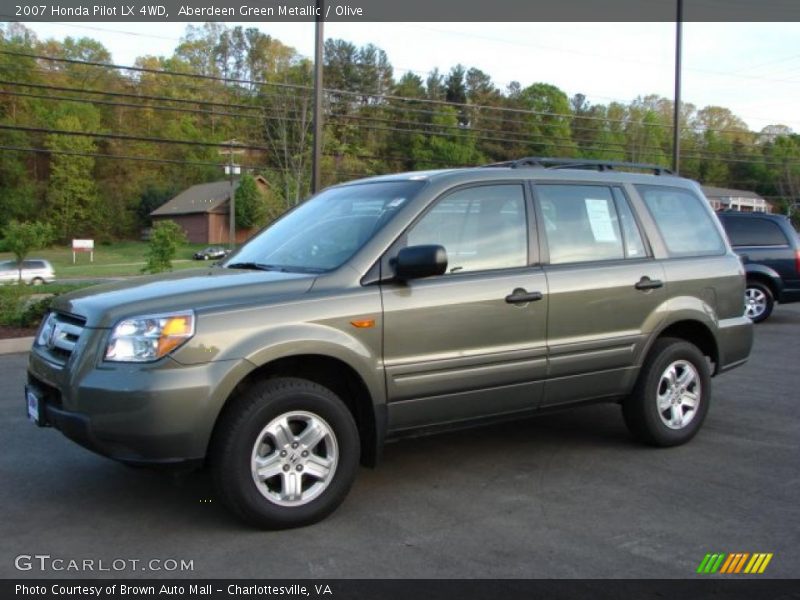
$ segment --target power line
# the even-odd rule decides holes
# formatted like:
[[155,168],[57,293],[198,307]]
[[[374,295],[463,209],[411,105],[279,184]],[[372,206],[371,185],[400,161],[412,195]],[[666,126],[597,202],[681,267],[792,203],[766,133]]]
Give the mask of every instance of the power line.
[[[313,86],[308,85],[271,82],[238,78],[230,78],[212,75],[180,72],[114,64],[54,57],[36,54],[4,50],[0,50],[0,54],[10,55],[57,62],[156,74],[230,83],[279,87],[277,88],[311,91]],[[421,98],[413,98],[382,93],[360,92],[339,89],[325,88],[326,94],[341,95],[359,98],[370,97],[379,100],[387,100],[411,101],[435,105],[474,110],[483,110],[569,119],[579,118],[585,120],[592,120],[607,123],[611,122],[626,123],[631,121],[624,119],[614,119],[584,115],[578,116],[571,113],[557,113],[510,107],[500,107],[489,105],[480,105]],[[758,135],[758,133],[733,129],[719,129],[703,128],[708,131]],[[672,129],[672,124],[654,123],[651,126]],[[681,129],[692,129],[689,127]]]
[[[0,124],[0,129],[33,133],[79,136],[106,139],[114,139],[152,143],[161,143],[222,148],[230,148],[231,144],[212,142],[143,137],[123,134],[106,134],[94,132],[79,132],[35,127],[19,126]],[[531,144],[535,145],[543,144],[551,148],[588,152],[629,151],[623,144],[609,144],[598,146],[579,146],[573,142],[568,144],[558,143],[552,143],[554,138],[541,135],[538,137],[530,136],[525,140],[492,137],[486,136],[476,136],[477,139],[502,143]],[[458,134],[389,127],[365,126],[366,130],[408,133],[420,133],[429,135],[433,133],[441,137],[459,137]],[[733,158],[720,154],[698,152],[684,155],[687,159],[710,159],[733,163],[750,163],[754,161]],[[666,152],[664,148],[658,147],[639,146],[634,149],[647,154]],[[237,143],[235,147],[242,149],[269,151],[268,147]],[[781,165],[785,163],[776,162],[760,161],[760,164],[771,165]]]
[[[40,148],[0,145],[0,150],[35,153],[63,155],[98,158],[150,162],[172,164],[199,166],[222,167],[228,166],[228,163],[219,163],[173,159],[153,158],[149,157],[95,153],[55,150]],[[261,169],[261,166],[243,165],[241,169]]]
[[30,98],[34,99],[83,103],[123,108],[129,108],[149,110],[156,110],[208,115],[213,116],[229,116],[244,119],[259,120],[262,118],[257,115],[246,115],[235,113],[220,112],[211,110],[193,109],[152,105],[147,105],[131,103],[125,103],[108,101],[76,98],[61,96],[49,96],[20,92],[14,92],[0,89],[0,94],[9,96]]
[[[413,102],[441,104],[452,107],[458,106],[472,110],[495,110],[526,114],[533,114],[552,117],[562,117],[574,120],[579,119],[586,119],[597,120],[604,123],[613,122],[631,124],[631,120],[621,119],[609,119],[604,117],[578,116],[571,114],[548,113],[544,112],[510,108],[447,102],[427,99],[384,95],[384,96],[339,90],[327,90],[334,94],[354,95],[360,98],[366,97],[378,97],[384,99],[400,100],[404,102]],[[179,76],[228,81],[241,81],[265,85],[284,85],[265,82],[256,82],[248,80],[234,80],[204,75],[180,73],[135,67],[131,67],[132,70],[143,70],[160,74],[174,74]],[[1,53],[26,56],[86,65],[127,69],[128,67],[68,59],[59,59],[24,53],[18,53],[6,51],[0,51]],[[477,139],[507,143],[525,143],[537,138],[529,134],[510,132],[496,131],[508,135],[527,135],[525,140],[502,138],[491,138],[487,136],[478,136]],[[378,128],[374,126],[366,129],[430,134],[437,132],[432,132],[428,129],[418,129]],[[221,145],[201,142],[191,142],[180,140],[166,140],[155,138],[140,138],[141,141],[146,141],[166,143],[186,143],[200,145]],[[336,118],[360,118],[368,120],[370,117],[351,115],[332,115]],[[377,105],[377,109],[403,110],[403,107],[396,107],[389,105]],[[592,148],[580,147],[585,150],[591,150],[606,151],[609,147],[622,146],[622,144],[615,144],[604,148]],[[575,149],[573,145],[568,146],[550,144],[554,147]],[[95,134],[99,137],[113,138],[114,134]],[[659,152],[666,150],[659,147],[648,147]],[[288,86],[297,89],[305,89],[305,86]],[[432,114],[447,114],[437,111],[427,111]],[[654,123],[647,126],[666,126],[658,123]],[[719,155],[708,154],[708,156],[720,159]],[[414,125],[418,126],[428,126],[427,122]],[[137,139],[133,135],[123,139]],[[641,146],[637,149],[643,150],[649,148]],[[736,130],[728,130],[738,133],[746,133]],[[76,132],[65,132],[69,134],[76,135]],[[405,110],[419,110],[406,107]],[[487,133],[494,130],[482,130]],[[266,149],[262,147],[256,147],[256,149]],[[578,130],[573,124],[572,129]],[[165,100],[178,100],[165,98]],[[43,130],[49,133],[51,130]]]
[[263,110],[258,106],[244,104],[226,103],[197,99],[193,99],[175,98],[167,96],[159,96],[109,91],[103,90],[88,89],[23,82],[19,82],[4,80],[0,80],[0,84],[56,91],[70,92],[118,97],[131,98],[147,100],[165,101],[188,104],[195,104],[252,110]]
[[312,89],[311,86],[273,82],[266,82],[237,78],[231,78],[213,75],[193,73],[185,73],[162,69],[153,69],[144,67],[120,65],[111,63],[105,63],[94,61],[85,61],[74,59],[55,57],[15,51],[0,50],[0,54],[71,64],[107,68],[118,70],[124,70],[136,72],[194,78],[225,83],[231,83],[255,85],[270,85],[290,89]]
[[[200,109],[181,109],[183,108],[84,99],[59,96],[45,96],[0,90],[0,94],[44,100],[58,100],[103,105],[108,106],[204,114],[212,116],[228,116],[253,120],[279,120],[264,114],[264,107],[235,104],[230,105],[261,111],[259,116]],[[488,129],[469,126],[451,125],[417,121],[402,121],[370,115],[340,114],[329,112],[330,118],[345,118],[353,120],[387,122],[432,128],[417,131],[422,132],[432,131],[436,128],[453,129],[463,132],[494,133],[516,136],[524,136],[519,142],[528,141],[533,137],[530,132],[519,132],[502,129]],[[71,92],[109,95],[115,97],[138,98],[150,98],[194,104],[208,104],[203,101],[176,99],[160,96],[142,96],[135,94],[118,93],[59,86],[53,86],[0,80],[1,84],[57,91],[66,90]],[[448,113],[398,107],[382,106],[377,109],[389,108],[399,111],[412,111],[435,116],[444,116]],[[594,133],[599,130],[593,128],[579,127],[569,124],[570,131],[585,131]],[[531,125],[525,121],[515,121],[499,120],[504,124]],[[548,139],[563,140],[571,140],[574,138],[566,138],[549,135]],[[744,147],[758,147],[758,144],[748,144],[741,142]],[[291,113],[300,112],[300,109],[287,109]],[[207,103],[219,106],[229,106],[223,103]],[[282,117],[286,120],[299,121],[294,118]],[[490,116],[487,120],[498,121]],[[573,117],[574,121],[582,117]]]
[[182,140],[178,140],[166,138],[154,138],[121,134],[89,132],[81,132],[34,127],[8,125],[4,124],[0,124],[0,129],[7,130],[20,131],[32,133],[40,133],[56,135],[79,136],[106,139],[112,139],[152,143],[173,144],[210,147],[268,151],[269,149],[265,147],[252,145],[243,143],[228,143]]

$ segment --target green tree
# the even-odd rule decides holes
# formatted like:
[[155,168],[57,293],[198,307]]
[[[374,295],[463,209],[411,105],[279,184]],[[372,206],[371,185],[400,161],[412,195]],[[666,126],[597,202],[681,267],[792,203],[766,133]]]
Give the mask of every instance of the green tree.
[[568,97],[564,92],[555,86],[543,83],[536,83],[520,91],[518,101],[521,107],[532,112],[524,115],[525,133],[530,141],[528,145],[529,151],[533,154],[557,156],[574,156],[577,152],[576,146],[572,139],[571,125],[572,113]]
[[[93,176],[94,158],[84,155],[96,152],[96,144],[88,137],[54,134],[49,136],[45,145],[53,152],[48,193],[48,207],[57,237],[62,240],[67,240],[77,235],[86,235],[91,232],[102,231],[104,226],[103,211],[100,205],[95,181]],[[70,115],[59,118],[54,125],[58,129],[78,132],[82,130],[81,121],[75,116]]]
[[249,174],[243,174],[234,193],[235,200],[236,226],[243,228],[260,227],[264,225],[266,221],[266,207],[263,196],[259,190],[254,177]]
[[16,259],[19,271],[19,280],[22,281],[22,269],[23,261],[32,250],[43,248],[52,242],[53,236],[52,228],[49,224],[38,222],[20,222],[12,219],[3,231],[6,246],[14,255]]
[[170,220],[157,222],[153,227],[149,245],[146,255],[147,262],[142,272],[158,273],[172,270],[172,262],[179,247],[187,241],[185,232],[178,224]]

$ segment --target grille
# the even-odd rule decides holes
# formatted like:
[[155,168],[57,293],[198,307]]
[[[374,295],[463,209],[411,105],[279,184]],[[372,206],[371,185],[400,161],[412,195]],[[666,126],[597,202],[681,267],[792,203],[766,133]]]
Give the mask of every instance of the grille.
[[66,362],[72,354],[84,328],[85,320],[75,316],[52,312],[47,317],[37,338],[36,343],[53,357],[58,359],[62,362]]

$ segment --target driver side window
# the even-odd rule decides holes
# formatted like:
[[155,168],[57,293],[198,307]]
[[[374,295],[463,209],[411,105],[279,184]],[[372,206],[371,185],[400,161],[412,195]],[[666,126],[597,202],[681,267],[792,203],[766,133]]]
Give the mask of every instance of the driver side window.
[[528,248],[525,199],[522,186],[515,184],[481,186],[459,190],[440,199],[407,233],[407,246],[438,244],[446,249],[448,260],[447,273],[457,273],[522,267],[528,265]]

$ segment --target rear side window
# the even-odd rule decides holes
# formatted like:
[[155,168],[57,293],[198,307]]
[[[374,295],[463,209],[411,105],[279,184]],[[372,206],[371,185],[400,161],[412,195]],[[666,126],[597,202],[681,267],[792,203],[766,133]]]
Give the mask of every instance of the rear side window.
[[616,190],[604,186],[540,184],[535,187],[542,212],[551,264],[558,264],[645,257],[645,251],[642,239],[624,196]]
[[707,201],[684,189],[664,186],[638,185],[636,187],[655,221],[670,255],[675,257],[717,255],[725,253],[725,245],[714,222],[714,218],[707,208]]
[[407,233],[407,245],[439,244],[445,247],[448,259],[448,273],[456,273],[521,267],[527,265],[528,255],[527,224],[524,193],[521,185],[509,184],[480,186],[456,191],[440,199]]
[[751,217],[732,217],[722,216],[721,220],[727,232],[730,241],[733,246],[788,246],[788,241],[778,224],[766,219]]

